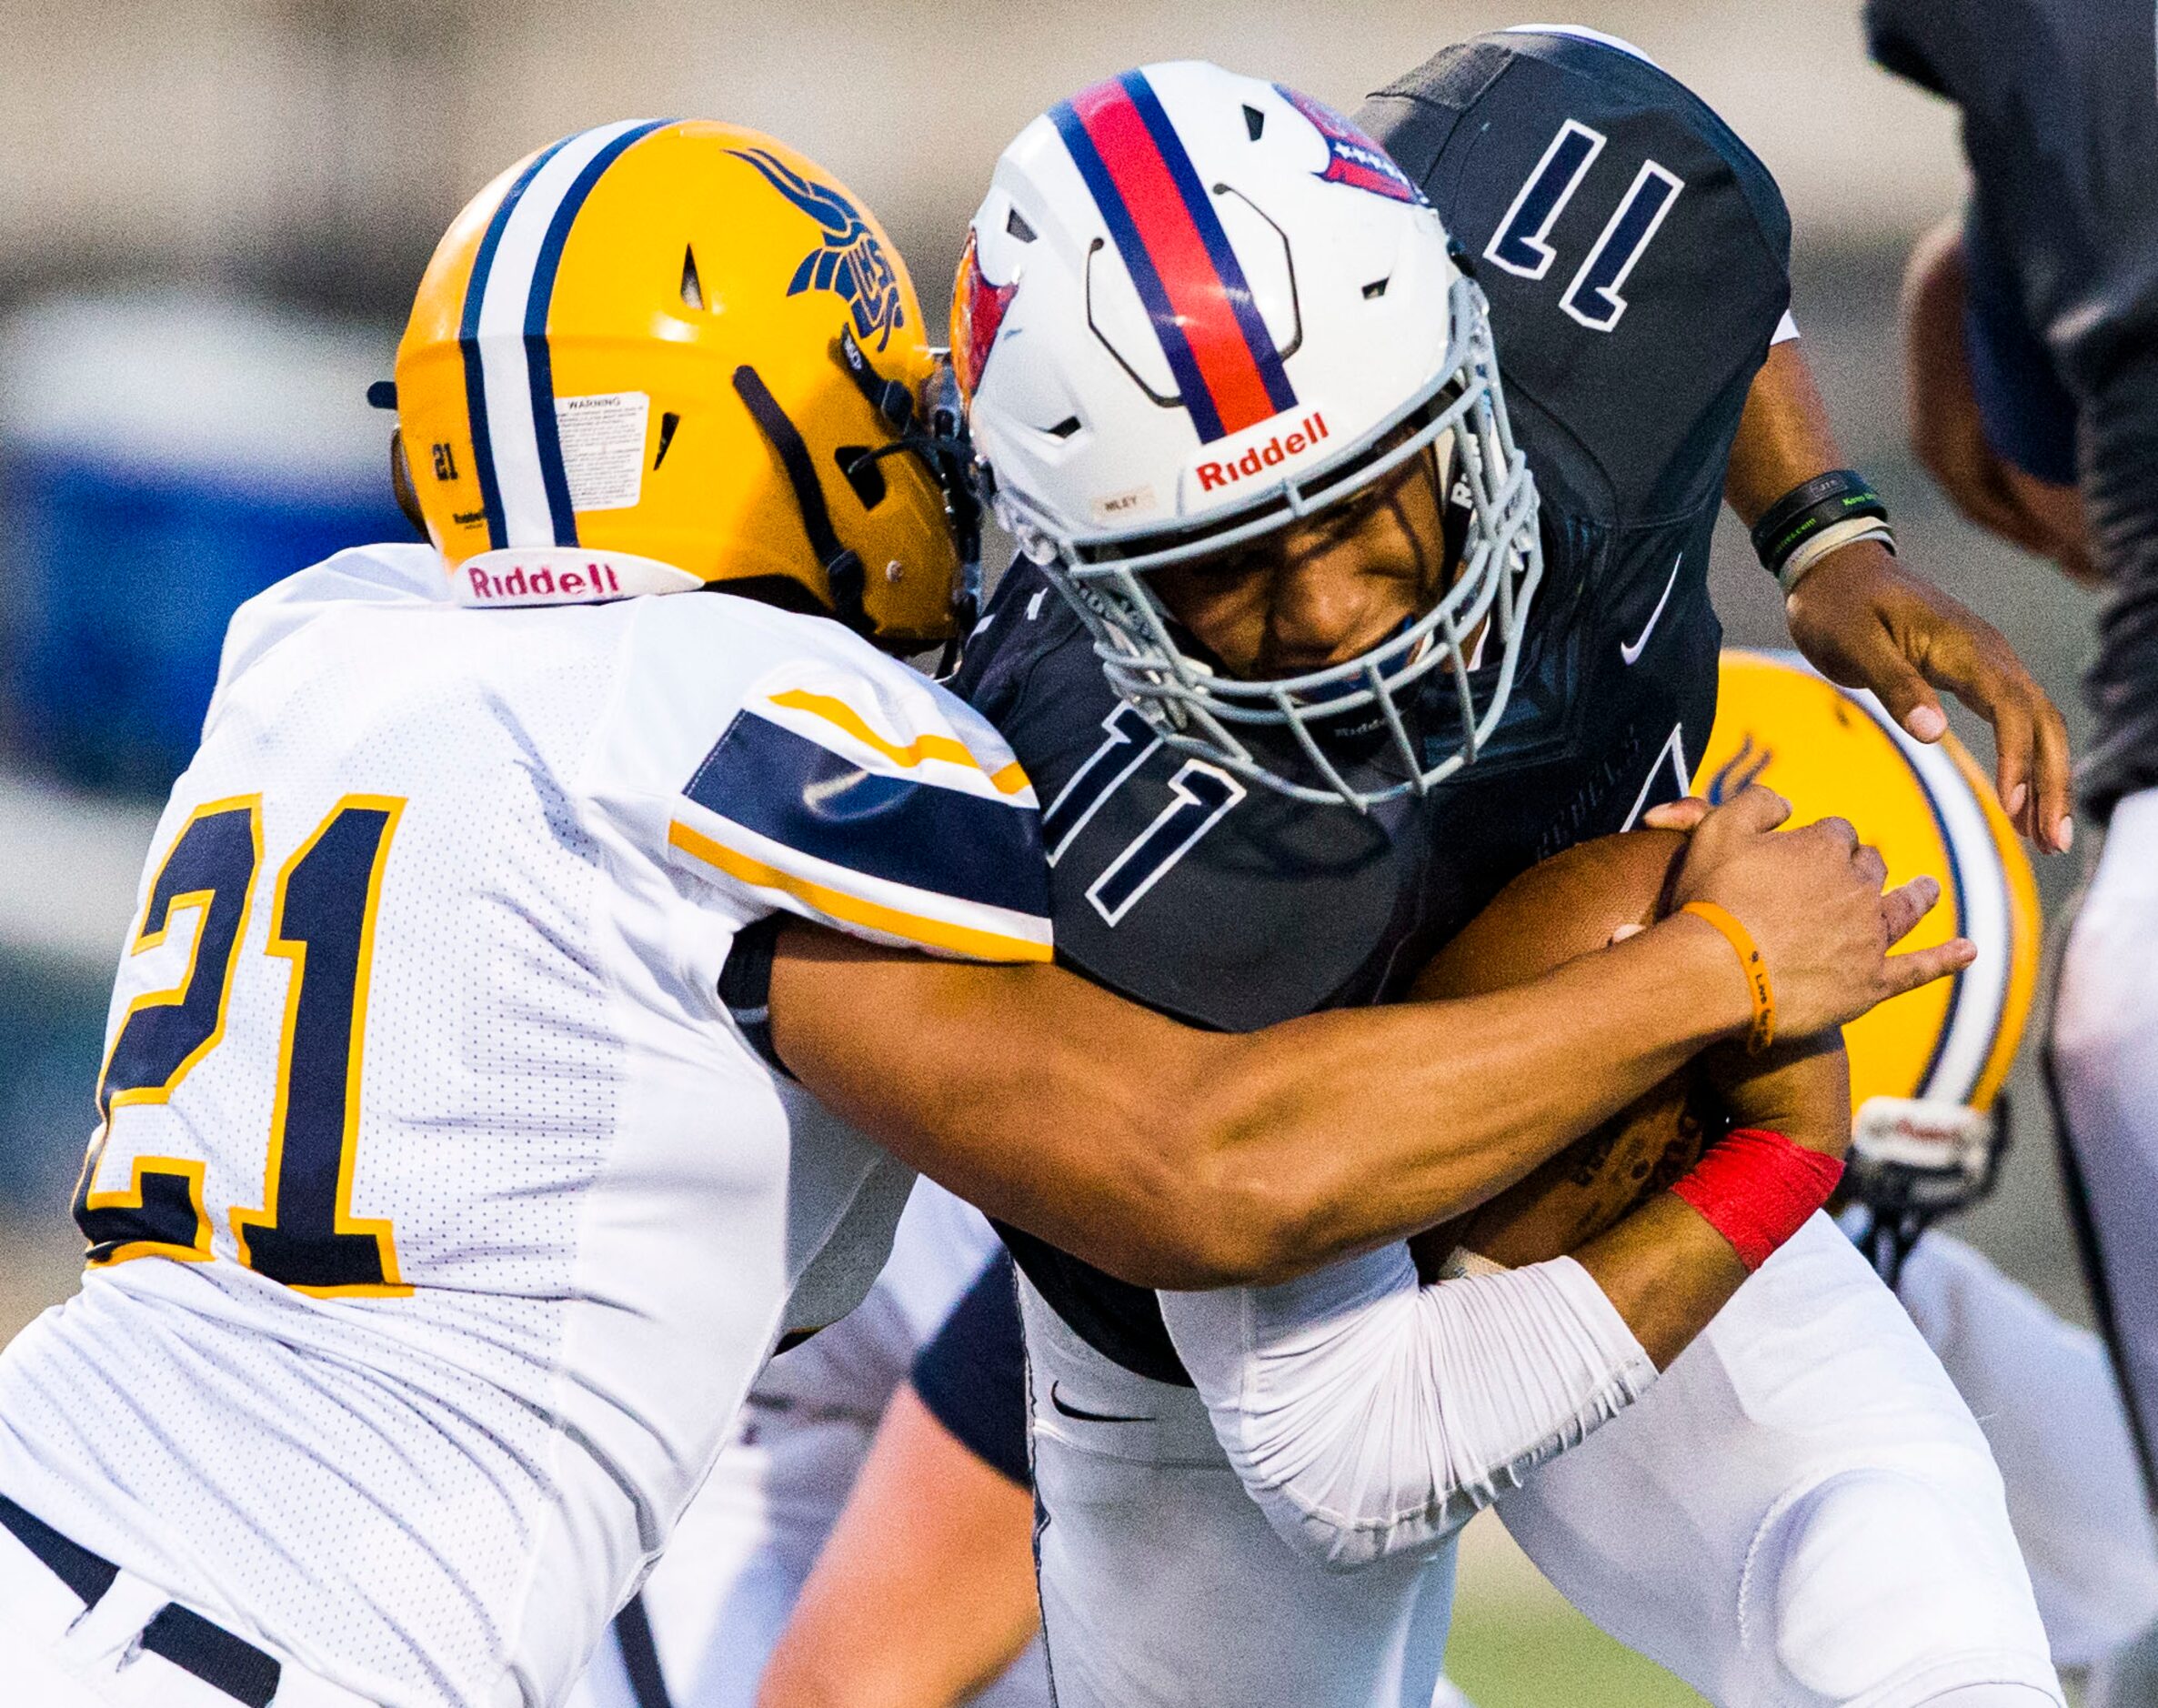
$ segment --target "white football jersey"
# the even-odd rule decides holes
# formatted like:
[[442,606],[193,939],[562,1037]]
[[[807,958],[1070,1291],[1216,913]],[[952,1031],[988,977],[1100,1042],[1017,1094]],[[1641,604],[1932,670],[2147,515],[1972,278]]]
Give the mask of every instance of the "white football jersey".
[[[851,1492],[894,1391],[908,1378],[916,1356],[999,1249],[982,1214],[928,1181],[917,1182],[893,1242],[890,1259],[864,1302],[839,1323],[770,1363],[750,1392],[732,1441],[688,1510],[641,1593],[657,1658],[673,1708],[752,1708],[770,1654]],[[1039,1640],[1005,1673],[968,1699],[979,1708],[1047,1708],[1050,1697]],[[616,1644],[603,1643],[568,1708],[644,1708]]]
[[989,959],[1046,959],[1050,934],[1035,797],[1009,749],[978,715],[834,624],[710,592],[511,610],[452,604],[429,548],[347,551],[266,591],[235,616],[202,744],[164,815],[111,1007],[97,1130],[76,1201],[92,1263],[80,1294],[32,1324],[0,1357],[0,1490],[69,1537],[373,1702],[498,1707],[557,1701],[728,1441],[734,1413],[782,1331],[843,1311],[873,1280],[911,1177],[767,1069],[720,1001],[717,982],[738,930],[783,909],[876,940]]

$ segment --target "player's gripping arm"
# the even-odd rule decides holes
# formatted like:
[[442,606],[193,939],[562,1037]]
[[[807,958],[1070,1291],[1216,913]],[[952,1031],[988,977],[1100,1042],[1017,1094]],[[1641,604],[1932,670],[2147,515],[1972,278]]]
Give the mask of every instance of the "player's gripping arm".
[[[1872,689],[1902,726],[1921,741],[1937,741],[1948,728],[1935,689],[1947,689],[1987,718],[1996,734],[1998,790],[2004,809],[2022,832],[2049,850],[2065,850],[2071,839],[2069,744],[2061,715],[1998,630],[1932,585],[1901,569],[1880,540],[1858,540],[1819,559],[1787,592],[1786,614],[1793,641],[1816,668],[1842,686]],[[1819,475],[1843,467],[1841,451],[1798,340],[1775,345],[1752,384],[1730,463],[1724,497],[1741,520],[1753,527],[1785,495]]]
[[[782,938],[769,989],[773,1040],[779,1056],[812,1091],[908,1162],[987,1211],[1140,1286],[1190,1288],[1279,1281],[1446,1220],[1480,1202],[1666,1077],[1702,1048],[1746,1029],[1753,1001],[1730,943],[1700,918],[1684,915],[1518,988],[1469,1000],[1310,1016],[1248,1035],[1207,1034],[1180,1026],[1052,966],[999,968],[939,963],[792,927]],[[1696,832],[1677,883],[1677,900],[1710,899],[1746,923],[1770,970],[1783,1030],[1807,1035],[1840,1024],[1887,997],[1968,964],[1972,947],[1962,940],[1899,957],[1887,954],[1935,899],[1930,879],[1882,895],[1882,864],[1840,820],[1772,836],[1789,809],[1758,789],[1711,814]]]

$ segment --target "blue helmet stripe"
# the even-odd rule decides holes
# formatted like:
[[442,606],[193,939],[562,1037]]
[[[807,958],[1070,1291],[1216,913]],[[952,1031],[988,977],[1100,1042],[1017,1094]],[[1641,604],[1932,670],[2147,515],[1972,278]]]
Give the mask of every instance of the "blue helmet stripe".
[[630,146],[675,120],[648,121],[621,134],[599,151],[577,176],[557,207],[540,246],[526,308],[524,332],[536,443],[557,545],[576,546],[579,541],[560,445],[547,327],[559,261],[575,220],[598,179]]
[[1180,401],[1190,416],[1201,442],[1209,443],[1225,436],[1221,418],[1168,293],[1122,195],[1073,103],[1059,103],[1049,115],[1105,221],[1156,332],[1159,346],[1172,371]]
[[571,139],[566,137],[537,155],[510,187],[493,214],[477,250],[462,306],[459,338],[475,463],[492,549],[507,545],[507,528],[499,486],[494,462],[486,396],[484,362],[478,340],[480,312],[497,249],[512,212],[540,169]]

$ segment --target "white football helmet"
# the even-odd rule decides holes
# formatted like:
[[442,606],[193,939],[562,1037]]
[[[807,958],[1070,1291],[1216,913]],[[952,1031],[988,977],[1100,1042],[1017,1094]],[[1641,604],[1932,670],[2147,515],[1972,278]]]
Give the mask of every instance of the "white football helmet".
[[[1541,560],[1534,487],[1508,423],[1482,293],[1455,267],[1439,216],[1376,142],[1318,102],[1283,87],[1189,61],[1148,66],[1084,90],[1029,126],[1001,156],[960,264],[951,326],[956,366],[998,517],[1077,607],[1113,685],[1145,711],[1169,741],[1295,797],[1359,806],[1429,788],[1473,759],[1506,705]],[[1148,570],[1245,545],[1355,493],[1435,444],[1460,538],[1458,575],[1436,604],[1383,643],[1335,667],[1274,680],[1233,680],[1194,656],[1145,585]],[[1329,732],[1378,735],[1393,758],[1360,786],[1349,782],[1325,738]],[[1454,683],[1437,720],[1418,716],[1406,689],[1442,668]],[[1294,743],[1246,744],[1254,725],[1289,728]]]

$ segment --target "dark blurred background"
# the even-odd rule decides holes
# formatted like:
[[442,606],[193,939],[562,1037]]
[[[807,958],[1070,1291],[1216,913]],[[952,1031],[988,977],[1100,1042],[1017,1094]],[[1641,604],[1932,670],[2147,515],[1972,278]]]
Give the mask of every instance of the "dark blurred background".
[[[771,130],[828,166],[877,209],[908,256],[931,323],[939,322],[967,218],[1000,147],[1034,113],[1082,83],[1146,59],[1199,55],[1302,86],[1342,107],[1451,40],[1528,18],[1494,4],[1213,4],[1105,0],[1079,7],[939,0],[590,3],[587,0],[0,0],[0,1334],[72,1287],[76,1249],[65,1202],[89,1128],[107,992],[161,797],[192,747],[229,610],[256,588],[346,542],[410,535],[386,497],[387,422],[364,406],[366,384],[388,374],[401,316],[433,241],[463,202],[510,161],[572,128],[615,116],[718,116]],[[1963,195],[1952,115],[1865,65],[1855,0],[1581,0],[1568,19],[1630,36],[1715,105],[1778,173],[1796,217],[1799,324],[1856,464],[1872,473],[1897,512],[1908,558],[1997,621],[2083,730],[2073,685],[2092,618],[2086,595],[1949,516],[1904,452],[1894,303],[1903,252]],[[2067,1314],[2087,1314],[2067,1241],[2028,1044],[2012,1086],[2019,1139],[1999,1198],[1969,1221],[1972,1237]],[[1781,645],[1780,601],[1730,525],[1717,562],[1718,597],[1734,642]],[[2049,918],[2058,919],[2083,853],[2040,864]],[[1580,1682],[1509,1701],[1587,1701]]]

